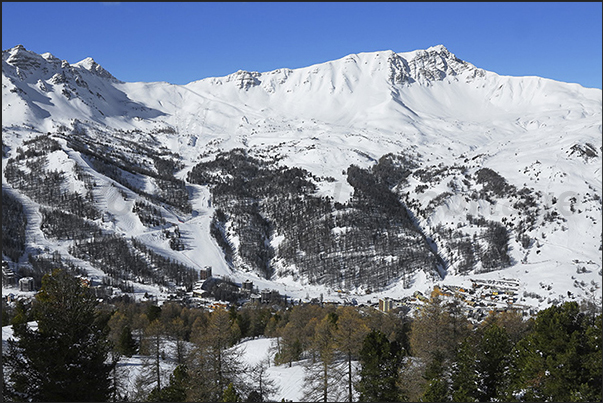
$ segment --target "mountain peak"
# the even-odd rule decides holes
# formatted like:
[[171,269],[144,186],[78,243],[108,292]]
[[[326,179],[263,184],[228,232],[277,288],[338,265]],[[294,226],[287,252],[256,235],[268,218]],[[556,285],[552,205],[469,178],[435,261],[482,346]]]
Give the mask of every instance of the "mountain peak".
[[91,57],[88,57],[76,63],[72,66],[78,67],[100,77],[115,80],[117,79],[112,75],[100,65]]
[[444,45],[440,44],[428,48],[426,51],[428,52],[432,52],[445,53],[451,54],[447,48]]
[[4,61],[22,70],[26,70],[38,68],[44,60],[41,56],[34,52],[28,50],[22,45],[20,44],[16,46],[7,50],[3,51],[3,61]]
[[390,74],[389,78],[392,84],[411,84],[416,82],[425,85],[430,85],[435,81],[441,81],[447,78],[455,81],[459,75],[467,75],[467,78],[481,76],[485,74],[483,70],[477,68],[471,64],[459,59],[444,46],[440,44],[424,50],[417,50],[405,53],[395,53],[389,56],[390,70]]

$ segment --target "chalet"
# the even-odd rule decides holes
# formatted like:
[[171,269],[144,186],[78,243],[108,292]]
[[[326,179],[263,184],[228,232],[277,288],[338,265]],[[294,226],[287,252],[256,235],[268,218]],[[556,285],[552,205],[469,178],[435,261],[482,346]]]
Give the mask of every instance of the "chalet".
[[265,289],[261,291],[261,299],[260,299],[262,303],[267,303],[280,302],[283,297],[280,294],[277,290],[273,290]]
[[15,282],[16,279],[15,274],[6,261],[2,261],[2,285],[5,286],[10,286],[15,285],[16,281]]

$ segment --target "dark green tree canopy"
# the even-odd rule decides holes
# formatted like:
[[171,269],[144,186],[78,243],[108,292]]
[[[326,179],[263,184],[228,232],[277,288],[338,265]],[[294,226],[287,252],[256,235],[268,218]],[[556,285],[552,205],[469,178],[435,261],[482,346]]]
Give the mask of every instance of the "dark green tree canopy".
[[55,270],[49,275],[44,276],[41,291],[36,295],[33,311],[39,327],[35,330],[25,324],[20,324],[13,327],[16,340],[9,341],[9,348],[3,353],[4,385],[3,395],[5,399],[16,400],[47,401],[107,401],[111,391],[109,375],[113,365],[106,362],[110,348],[105,331],[97,319],[96,300],[80,280],[61,270]]

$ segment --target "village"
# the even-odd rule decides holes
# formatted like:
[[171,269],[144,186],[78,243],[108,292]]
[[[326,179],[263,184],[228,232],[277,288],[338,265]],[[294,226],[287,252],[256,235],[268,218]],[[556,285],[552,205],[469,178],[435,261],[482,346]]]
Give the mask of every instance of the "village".
[[412,296],[399,299],[385,297],[379,299],[378,303],[372,305],[377,309],[384,312],[389,312],[399,308],[408,312],[416,310],[429,301],[429,297],[440,296],[446,303],[455,299],[459,302],[464,314],[473,322],[480,322],[493,312],[507,312],[511,311],[520,313],[524,317],[536,315],[536,309],[531,306],[518,303],[520,283],[514,279],[489,280],[471,279],[471,287],[464,288],[460,286],[450,285],[434,286],[430,296],[425,295],[419,291],[415,291]]
[[[232,305],[255,304],[266,304],[284,307],[303,304],[368,306],[385,313],[399,313],[412,315],[432,297],[438,295],[446,302],[456,299],[460,304],[465,315],[473,322],[480,322],[492,312],[515,311],[526,317],[536,315],[536,308],[521,303],[519,294],[520,282],[515,279],[470,279],[471,287],[463,287],[456,285],[435,285],[429,296],[418,290],[410,296],[398,298],[384,296],[359,302],[357,298],[341,290],[325,299],[322,294],[312,298],[298,299],[282,294],[277,290],[265,288],[261,290],[248,279],[239,284],[227,277],[212,275],[212,268],[208,266],[200,271],[200,279],[191,290],[173,287],[167,290],[167,299],[189,306],[204,307],[209,309],[226,308]],[[11,277],[9,281],[21,292],[17,295],[10,293],[3,295],[3,299],[9,303],[19,298],[28,298],[27,295],[35,291],[33,278],[27,277],[15,281]],[[120,289],[88,279],[81,278],[83,282],[92,289],[99,299],[123,295]],[[145,293],[143,299],[158,302],[158,295]],[[3,282],[8,283],[5,277]]]
[[384,296],[376,299],[369,299],[364,302],[360,302],[345,291],[338,290],[334,297],[324,298],[322,294],[317,297],[303,299],[295,299],[281,293],[277,290],[267,288],[260,290],[250,280],[246,280],[239,284],[225,278],[212,276],[211,268],[208,267],[200,273],[201,279],[193,289],[191,302],[209,308],[226,307],[232,304],[266,304],[287,306],[304,304],[368,306],[385,313],[396,313],[413,314],[422,306],[429,301],[430,297],[438,295],[446,302],[455,299],[459,301],[465,315],[473,322],[480,322],[493,312],[501,312],[512,311],[520,313],[525,317],[536,315],[536,309],[531,306],[519,303],[520,299],[519,292],[520,284],[518,280],[505,278],[496,280],[470,279],[471,287],[464,287],[452,285],[434,286],[430,296],[417,290],[409,297],[396,298]]

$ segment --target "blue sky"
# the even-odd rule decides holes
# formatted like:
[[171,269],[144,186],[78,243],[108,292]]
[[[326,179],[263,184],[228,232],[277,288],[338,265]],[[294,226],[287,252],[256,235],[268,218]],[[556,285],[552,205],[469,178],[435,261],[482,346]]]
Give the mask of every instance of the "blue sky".
[[330,3],[187,3],[56,3],[2,2],[2,50],[21,44],[36,53],[48,52],[73,64],[90,56],[119,79],[125,81],[165,81],[175,84],[182,84],[208,77],[219,77],[241,70],[266,72],[279,68],[299,68],[340,58],[353,53],[389,50],[405,52],[442,44],[458,57],[479,67],[502,75],[523,76],[534,75],[601,89],[602,77],[602,2],[532,3],[437,3],[376,2]]

